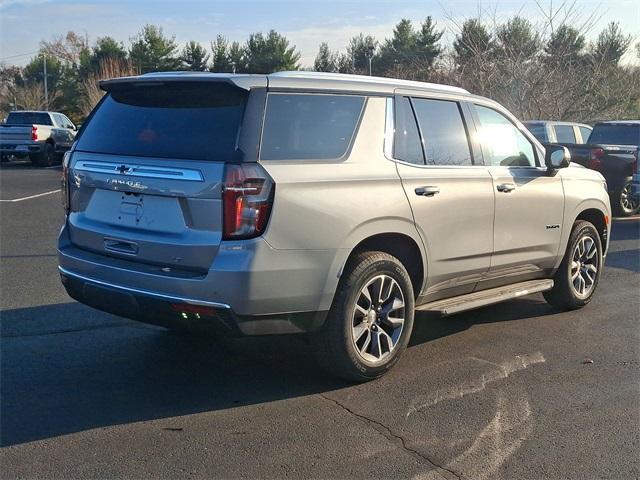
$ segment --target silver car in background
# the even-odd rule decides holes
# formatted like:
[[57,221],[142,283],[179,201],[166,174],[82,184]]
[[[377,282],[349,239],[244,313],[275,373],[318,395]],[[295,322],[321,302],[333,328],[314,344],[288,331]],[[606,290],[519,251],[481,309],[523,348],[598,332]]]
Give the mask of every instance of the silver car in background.
[[196,73],[160,73],[102,81],[106,95],[90,116],[64,163],[65,220],[58,242],[60,273],[68,293],[80,302],[111,313],[172,328],[204,329],[219,335],[309,334],[319,361],[336,374],[357,381],[371,380],[390,370],[407,346],[417,310],[446,315],[538,292],[559,309],[574,309],[588,304],[597,288],[608,243],[611,213],[606,187],[600,173],[570,164],[566,148],[552,145],[545,150],[527,129],[498,103],[455,87],[371,77],[300,72],[267,75],[243,75]]

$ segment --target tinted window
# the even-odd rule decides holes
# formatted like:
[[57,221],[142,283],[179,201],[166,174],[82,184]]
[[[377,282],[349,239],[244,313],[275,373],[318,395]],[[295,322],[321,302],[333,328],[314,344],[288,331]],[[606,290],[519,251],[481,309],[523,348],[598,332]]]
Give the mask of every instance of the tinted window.
[[394,145],[394,158],[407,162],[421,165],[424,164],[424,158],[416,121],[410,101],[407,97],[401,97],[399,101],[396,105],[396,123]]
[[556,135],[557,142],[562,143],[576,143],[575,132],[574,134],[573,126],[567,125],[555,125],[554,127]]
[[53,113],[54,120],[56,125],[63,128],[65,127],[65,122],[61,114]]
[[10,112],[7,118],[6,124],[33,124],[48,125],[52,125],[51,119],[47,113],[29,112]]
[[77,143],[77,150],[110,154],[222,161],[234,157],[236,140],[246,95],[243,91],[228,85],[209,83],[175,82],[166,84],[122,87],[108,94],[90,119]]
[[599,143],[615,145],[640,145],[640,125],[626,125],[604,124],[597,124],[594,128],[589,138],[588,143]]
[[532,134],[540,141],[544,143],[548,141],[547,136],[546,128],[544,124],[538,123],[525,123],[525,125]]
[[471,156],[465,128],[458,104],[452,101],[437,100],[414,98],[412,101],[422,136],[427,165],[472,165]]
[[265,160],[337,159],[345,154],[351,142],[364,104],[364,97],[346,95],[276,94],[268,95],[260,157]]
[[485,164],[496,166],[536,166],[533,146],[529,141],[508,118],[493,109],[477,105],[476,108],[480,123],[478,134],[482,147]]
[[582,143],[586,143],[588,141],[591,131],[591,129],[586,127],[578,127],[580,131],[582,138]]

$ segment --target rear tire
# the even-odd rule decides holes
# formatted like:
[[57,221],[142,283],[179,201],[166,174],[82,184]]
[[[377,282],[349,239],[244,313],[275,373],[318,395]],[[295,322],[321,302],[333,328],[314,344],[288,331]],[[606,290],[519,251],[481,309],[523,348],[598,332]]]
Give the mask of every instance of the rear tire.
[[405,268],[398,259],[384,252],[364,252],[358,254],[346,265],[325,324],[312,340],[318,362],[332,374],[351,381],[362,382],[372,380],[383,375],[395,365],[406,348],[412,331],[414,316],[414,295],[411,280]]
[[565,255],[559,268],[553,278],[555,286],[550,290],[543,293],[547,302],[553,306],[563,310],[569,310],[581,308],[590,302],[595,291],[601,274],[603,261],[601,240],[597,230],[590,222],[579,220],[574,225],[568,243]]
[[640,210],[640,204],[632,194],[632,182],[627,180],[622,187],[615,192],[612,201],[612,205],[616,216],[626,217],[637,214]]
[[47,167],[53,165],[55,158],[55,150],[54,145],[50,143],[46,143],[44,148],[42,152],[34,155],[30,155],[30,159],[33,164],[40,167]]

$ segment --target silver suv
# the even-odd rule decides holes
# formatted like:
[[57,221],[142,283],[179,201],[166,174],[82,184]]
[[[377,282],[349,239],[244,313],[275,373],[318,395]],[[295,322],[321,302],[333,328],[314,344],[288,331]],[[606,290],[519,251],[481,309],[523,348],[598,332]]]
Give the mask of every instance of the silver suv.
[[262,75],[226,75],[203,73],[161,73],[102,81],[106,94],[85,124],[64,163],[63,188],[67,216],[59,238],[60,274],[70,296],[103,311],[172,328],[203,329],[230,335],[309,333],[320,362],[341,376],[361,381],[378,377],[394,366],[409,341],[416,310],[446,315],[538,292],[559,309],[579,308],[591,301],[601,273],[610,229],[610,204],[601,174],[572,164],[564,147],[550,146],[545,150],[524,126],[499,104],[455,87],[379,78],[301,72]]

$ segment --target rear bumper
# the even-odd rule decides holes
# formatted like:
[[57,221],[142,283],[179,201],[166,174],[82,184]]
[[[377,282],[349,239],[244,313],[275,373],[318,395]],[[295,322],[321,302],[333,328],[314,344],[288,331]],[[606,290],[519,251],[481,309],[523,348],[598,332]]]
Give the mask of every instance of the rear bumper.
[[220,303],[199,301],[187,298],[170,296],[140,289],[128,288],[80,275],[59,267],[61,280],[68,294],[77,301],[103,311],[135,320],[170,328],[174,327],[197,328],[209,330],[216,333],[235,336],[240,334],[237,318],[229,305]]
[[45,142],[18,142],[2,141],[0,144],[0,153],[7,154],[18,154],[16,155],[34,154],[42,152],[44,148]]
[[161,268],[82,250],[70,244],[66,226],[61,231],[58,248],[59,266],[63,284],[71,297],[94,308],[136,320],[169,327],[179,325],[215,330],[219,333],[234,335],[256,335],[306,332],[316,330],[323,324],[334,294],[339,270],[335,251],[284,251],[272,249],[263,239],[235,242],[221,246],[213,264],[205,275],[189,272],[164,272]]

